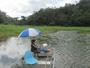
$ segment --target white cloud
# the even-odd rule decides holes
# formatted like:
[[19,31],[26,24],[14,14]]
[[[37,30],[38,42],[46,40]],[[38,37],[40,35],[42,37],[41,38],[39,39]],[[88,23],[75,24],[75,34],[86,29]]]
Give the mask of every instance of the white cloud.
[[33,12],[33,11],[37,11],[41,8],[52,7],[57,7],[64,6],[66,2],[67,3],[75,3],[75,1],[80,1],[78,0],[0,0],[0,10],[1,10],[5,12],[9,15],[13,17],[17,17],[18,16],[19,17],[24,15],[25,16],[31,15]]
[[21,16],[22,13],[19,13],[25,9],[22,7],[27,6],[28,2],[28,0],[0,0],[0,10],[4,11],[9,15],[13,17],[17,16]]

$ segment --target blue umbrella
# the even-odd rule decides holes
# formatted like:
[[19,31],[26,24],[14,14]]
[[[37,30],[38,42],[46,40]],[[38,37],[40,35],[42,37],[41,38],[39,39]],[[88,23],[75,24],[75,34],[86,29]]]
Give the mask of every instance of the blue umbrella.
[[31,28],[29,28],[25,30],[20,33],[18,37],[27,37],[31,36],[32,37],[41,35],[41,31],[40,31],[37,29]]

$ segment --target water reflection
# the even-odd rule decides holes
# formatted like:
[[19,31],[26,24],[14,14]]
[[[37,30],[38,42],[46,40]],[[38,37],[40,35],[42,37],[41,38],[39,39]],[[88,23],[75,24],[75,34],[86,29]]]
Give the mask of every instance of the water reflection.
[[[57,57],[56,62],[56,68],[90,68],[90,34],[83,34],[77,31],[58,31],[60,32],[53,33],[48,35],[48,37],[41,38],[45,40],[44,41],[48,42],[51,47],[55,47],[56,49],[56,59]],[[27,45],[30,45],[30,41],[29,39],[25,40],[24,39],[22,40],[19,39],[18,41],[17,38],[10,38],[9,40],[1,44],[3,45],[0,48],[0,64],[3,63],[3,64],[8,63],[11,63],[17,61],[17,59],[20,59],[23,55],[25,51],[29,48],[29,49],[31,48]],[[1,68],[5,68],[5,67],[0,67]],[[11,67],[7,67],[6,68],[10,68]],[[4,60],[7,59],[9,60]],[[5,65],[1,65],[3,66]],[[26,43],[27,42],[29,43]]]
[[26,50],[30,49],[30,43],[31,45],[30,39],[25,39],[19,38],[21,39],[13,37],[9,39],[5,42],[2,42],[0,46],[1,46],[0,49],[0,68],[10,68],[10,65],[13,63],[17,62],[24,54]]
[[11,58],[6,55],[2,55],[0,61],[0,63],[7,64],[15,62],[17,58]]

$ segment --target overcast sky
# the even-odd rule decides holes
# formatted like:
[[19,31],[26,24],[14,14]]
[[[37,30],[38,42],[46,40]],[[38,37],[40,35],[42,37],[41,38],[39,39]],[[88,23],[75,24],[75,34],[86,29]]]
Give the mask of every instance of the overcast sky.
[[35,11],[37,11],[41,9],[42,8],[53,7],[57,7],[64,6],[66,2],[67,3],[76,3],[76,1],[79,2],[79,0],[0,0],[0,10],[1,10],[7,13],[7,15],[12,16],[10,17],[15,17],[26,16],[30,15]]

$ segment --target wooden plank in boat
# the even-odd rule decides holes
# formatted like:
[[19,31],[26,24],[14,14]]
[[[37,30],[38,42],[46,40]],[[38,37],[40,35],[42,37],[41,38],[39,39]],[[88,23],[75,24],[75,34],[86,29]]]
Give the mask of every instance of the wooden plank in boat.
[[45,68],[46,65],[46,68],[51,68],[51,65],[50,64],[44,65],[46,64],[38,64],[34,65],[23,65],[23,68]]
[[51,57],[53,53],[52,52],[48,52],[46,53],[38,53],[38,55],[36,56],[41,57],[48,57],[46,56]]

